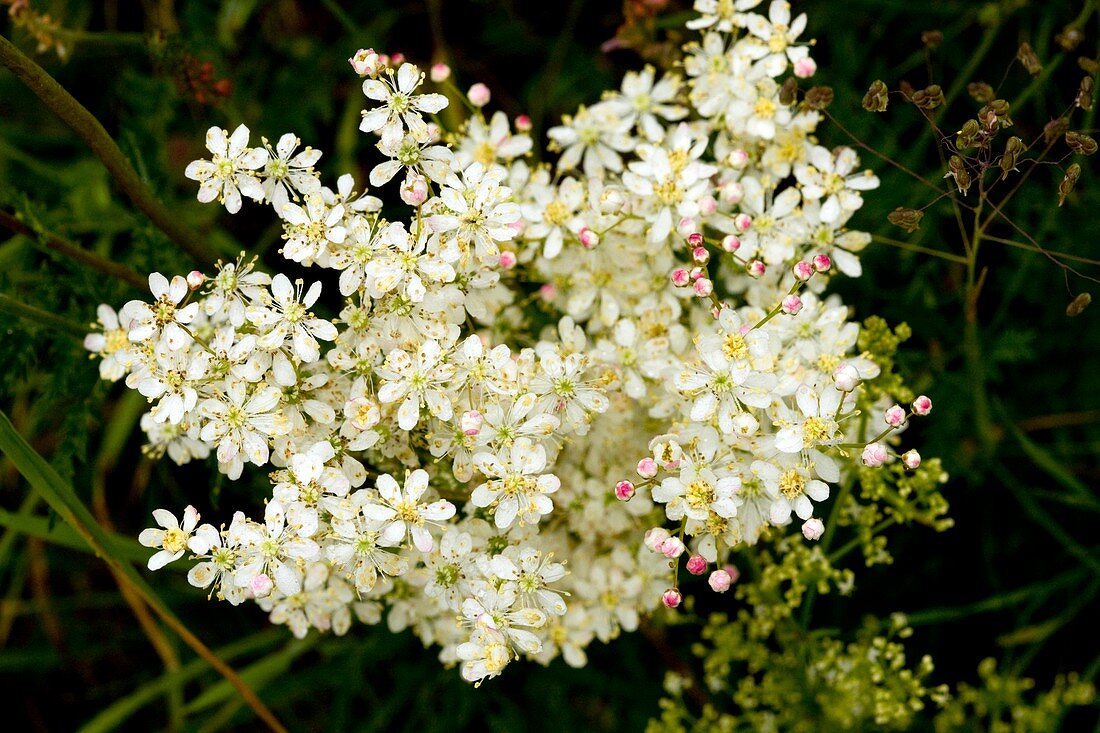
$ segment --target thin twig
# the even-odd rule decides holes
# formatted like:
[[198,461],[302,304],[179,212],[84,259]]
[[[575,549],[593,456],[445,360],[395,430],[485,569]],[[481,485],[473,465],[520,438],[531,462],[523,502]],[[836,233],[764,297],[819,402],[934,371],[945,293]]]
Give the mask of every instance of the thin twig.
[[206,263],[215,261],[219,256],[200,236],[163,205],[141,179],[133,166],[97,119],[42,68],[24,54],[6,38],[0,36],[0,63],[9,69],[84,141],[109,171],[118,185],[138,208],[171,240],[198,261]]

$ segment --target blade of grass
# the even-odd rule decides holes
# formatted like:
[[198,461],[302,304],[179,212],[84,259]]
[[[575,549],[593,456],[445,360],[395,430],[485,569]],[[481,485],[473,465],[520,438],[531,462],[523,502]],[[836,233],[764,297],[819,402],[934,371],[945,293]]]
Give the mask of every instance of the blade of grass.
[[100,525],[72,488],[65,483],[48,463],[21,437],[5,414],[0,411],[0,449],[12,462],[28,482],[59,515],[91,546],[122,582],[129,584],[157,615],[180,636],[182,640],[221,674],[237,691],[270,729],[283,733],[287,730],[244,680],[230,667],[216,655],[181,621],[173,613],[135,569],[114,552],[110,536]]
[[[66,524],[55,524],[52,528],[47,517],[10,512],[0,508],[0,526],[5,527],[12,531],[42,540],[58,546],[83,552],[92,552],[95,550],[74,530]],[[150,550],[143,547],[135,540],[117,535],[108,535],[108,544],[115,556],[128,562],[145,564],[150,556]]]

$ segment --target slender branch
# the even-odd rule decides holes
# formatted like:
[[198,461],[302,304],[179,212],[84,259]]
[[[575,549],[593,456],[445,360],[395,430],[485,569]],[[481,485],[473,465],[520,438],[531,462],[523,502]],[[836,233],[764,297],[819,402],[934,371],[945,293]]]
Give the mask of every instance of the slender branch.
[[0,226],[27,237],[47,248],[86,265],[102,273],[133,285],[144,290],[148,281],[135,271],[125,265],[111,261],[95,253],[45,232],[39,232],[8,212],[0,210]]
[[930,255],[954,262],[965,264],[968,260],[963,256],[950,253],[879,235],[872,234],[872,241],[906,250],[917,252]]
[[78,338],[82,338],[87,333],[87,329],[68,319],[50,312],[31,306],[4,294],[0,294],[0,311],[4,311],[37,324],[50,326]]
[[0,36],[0,63],[9,69],[84,141],[109,171],[118,185],[138,208],[171,240],[195,259],[203,263],[216,261],[217,255],[200,236],[166,208],[145,184],[130,162],[97,119],[42,68],[24,54],[6,38]]

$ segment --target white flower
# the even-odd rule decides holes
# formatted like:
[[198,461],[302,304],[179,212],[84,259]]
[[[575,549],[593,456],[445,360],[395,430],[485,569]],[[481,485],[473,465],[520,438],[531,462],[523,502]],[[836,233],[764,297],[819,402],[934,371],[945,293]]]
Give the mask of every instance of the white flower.
[[378,393],[379,400],[383,403],[401,402],[398,412],[398,425],[403,430],[411,430],[419,423],[421,405],[425,405],[433,416],[446,421],[453,415],[452,402],[444,389],[455,371],[455,367],[443,361],[445,355],[436,341],[428,340],[423,343],[417,352],[415,360],[406,352],[397,348],[388,355],[384,364],[375,371],[383,381]]
[[429,477],[426,471],[417,469],[406,476],[403,489],[391,475],[385,474],[379,476],[376,486],[380,499],[378,503],[372,502],[363,505],[362,512],[368,518],[383,523],[382,538],[389,544],[398,544],[404,541],[406,535],[410,536],[414,546],[422,552],[430,552],[434,545],[433,539],[425,524],[435,524],[453,517],[456,511],[454,505],[443,499],[426,505],[419,502],[428,486]]
[[508,529],[518,518],[521,523],[535,524],[553,509],[553,503],[549,496],[560,488],[560,480],[552,474],[543,474],[547,463],[546,449],[540,444],[535,444],[526,438],[519,438],[500,456],[486,452],[475,454],[473,461],[478,470],[489,479],[475,488],[471,496],[471,502],[477,507],[488,507],[495,504],[494,519],[496,526],[501,529]]
[[631,120],[622,118],[611,104],[603,102],[589,107],[581,107],[574,116],[563,116],[563,125],[550,128],[547,135],[562,153],[558,161],[558,170],[563,171],[575,169],[583,160],[583,170],[585,175],[592,178],[603,178],[606,171],[619,172],[623,167],[621,153],[633,150],[634,144],[628,133],[631,126]]
[[724,476],[720,478],[709,468],[698,469],[693,465],[687,463],[678,476],[670,476],[654,487],[652,494],[654,501],[666,504],[666,513],[670,520],[678,520],[685,517],[703,522],[710,518],[712,512],[721,518],[734,518],[741,501],[736,495],[741,486],[741,479],[735,476]]
[[182,526],[172,513],[164,509],[157,509],[152,512],[154,518],[161,529],[149,528],[142,531],[139,536],[139,542],[146,547],[162,548],[149,559],[148,564],[149,570],[157,570],[169,563],[181,558],[187,548],[188,543],[199,519],[199,514],[193,506],[188,506],[184,509]]
[[237,585],[249,586],[258,575],[266,574],[273,578],[275,587],[284,595],[293,595],[302,589],[302,576],[296,567],[299,560],[307,561],[317,559],[320,551],[316,542],[300,535],[286,523],[286,510],[280,501],[272,500],[267,503],[263,525],[250,523],[239,531],[242,561],[234,573],[234,581]]
[[809,200],[824,199],[818,216],[822,222],[832,223],[862,207],[861,191],[871,190],[878,187],[880,181],[871,171],[855,172],[859,164],[858,155],[849,147],[840,147],[831,153],[824,147],[814,145],[809,150],[809,164],[795,166],[794,173],[802,188],[803,196]]
[[337,330],[331,322],[314,317],[308,309],[315,304],[321,293],[321,282],[315,282],[303,296],[304,282],[298,279],[293,286],[288,277],[280,273],[272,279],[271,288],[273,299],[271,307],[251,306],[246,311],[248,320],[265,330],[257,339],[261,348],[272,350],[280,349],[289,336],[291,340],[293,353],[305,363],[313,363],[321,357],[317,339],[330,341],[336,338]]
[[813,513],[813,505],[811,500],[820,502],[828,499],[830,493],[828,485],[820,480],[811,478],[806,469],[798,465],[779,465],[762,461],[753,461],[751,471],[762,480],[766,490],[773,500],[768,513],[773,524],[784,525],[790,518],[792,510],[801,520],[809,519]]
[[283,434],[289,430],[289,420],[278,410],[281,395],[279,389],[271,386],[257,386],[250,390],[246,382],[232,381],[227,384],[223,394],[204,401],[202,411],[209,418],[201,430],[201,438],[211,444],[217,444],[218,461],[231,467],[230,477],[236,478],[241,471],[241,455],[256,465],[266,464],[270,454],[268,438]]
[[420,113],[435,114],[448,105],[447,97],[440,94],[412,94],[422,82],[425,75],[412,63],[403,63],[395,76],[391,68],[386,70],[387,76],[381,79],[366,79],[363,84],[363,92],[370,99],[384,104],[369,110],[364,110],[360,130],[366,132],[378,132],[384,137],[400,137],[404,125],[418,142],[428,141],[429,131]]
[[322,156],[322,152],[308,146],[301,152],[294,154],[301,141],[292,133],[287,133],[280,137],[273,150],[265,137],[263,142],[269,153],[269,158],[262,172],[262,185],[265,198],[272,206],[275,212],[281,216],[283,208],[295,194],[309,194],[319,191],[321,185],[317,174],[313,168]]
[[389,226],[378,240],[381,246],[363,269],[371,279],[369,290],[371,297],[378,298],[395,289],[413,303],[422,301],[426,293],[423,281],[449,282],[455,279],[455,271],[452,266],[438,257],[425,251],[428,240],[411,236],[399,222]]
[[84,348],[100,358],[99,371],[102,380],[116,381],[124,376],[134,358],[131,349],[127,330],[121,326],[118,316],[113,308],[105,304],[97,306],[97,319],[100,330],[88,334],[83,341]]
[[236,213],[241,208],[241,194],[258,201],[263,200],[265,196],[262,184],[253,172],[265,166],[269,158],[267,150],[260,148],[248,148],[249,129],[241,124],[234,131],[230,137],[226,131],[212,126],[206,134],[206,146],[213,156],[213,161],[197,160],[189,164],[184,172],[187,177],[200,182],[200,188],[197,197],[200,202],[207,203],[217,198],[230,213]]
[[501,185],[505,171],[501,168],[487,168],[478,162],[462,171],[461,177],[452,173],[441,192],[440,198],[446,209],[431,218],[431,227],[441,234],[444,243],[443,256],[449,261],[455,261],[468,252],[472,244],[474,256],[480,261],[496,261],[500,254],[497,242],[513,240],[517,231],[511,226],[520,219],[519,205],[509,200],[512,192],[509,188]]
[[660,80],[655,82],[655,69],[648,64],[641,72],[627,72],[624,76],[620,93],[609,98],[608,102],[623,119],[631,122],[651,142],[659,142],[665,134],[665,127],[660,120],[670,122],[682,120],[688,113],[688,109],[676,103],[682,83],[680,77],[673,74],[666,74]]
[[160,273],[154,272],[149,275],[149,287],[156,301],[151,305],[138,300],[132,300],[125,304],[119,313],[119,320],[127,330],[130,341],[137,343],[161,339],[166,347],[174,351],[185,347],[193,341],[185,327],[197,316],[199,308],[197,302],[180,307],[190,292],[185,278],[177,275],[170,281]]
[[348,230],[343,226],[344,210],[343,205],[327,206],[321,194],[306,195],[303,207],[293,203],[285,203],[279,213],[284,219],[284,236],[285,242],[282,252],[288,259],[301,263],[309,263],[328,253],[329,246],[344,243]]

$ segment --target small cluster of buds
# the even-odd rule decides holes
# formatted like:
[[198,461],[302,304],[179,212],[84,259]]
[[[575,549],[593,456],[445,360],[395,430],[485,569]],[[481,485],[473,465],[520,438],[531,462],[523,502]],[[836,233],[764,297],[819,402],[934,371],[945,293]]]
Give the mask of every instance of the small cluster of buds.
[[[348,60],[353,69],[358,75],[366,77],[375,77],[384,72],[387,68],[399,66],[406,61],[404,55],[400,53],[389,55],[376,52],[372,47],[367,49],[360,49]],[[436,71],[434,66],[432,70],[433,80]],[[440,64],[436,66],[446,66]]]
[[[880,440],[895,429],[904,425],[910,416],[926,416],[932,411],[932,402],[929,397],[922,395],[912,401],[908,414],[899,404],[895,404],[885,410],[884,419],[887,425],[887,429],[864,447],[861,457],[862,463],[869,467],[877,467],[886,463],[890,455],[885,444]],[[907,469],[914,470],[921,465],[921,455],[915,450],[909,450],[900,457]],[[847,374],[840,374],[842,368],[850,366],[842,363],[833,374],[840,390],[841,379],[845,378],[845,386],[852,384],[847,378]]]
[[[832,266],[831,258],[824,254],[817,254],[808,261],[804,260],[797,262],[792,269],[798,285],[794,290],[810,280],[816,274],[828,272]],[[793,291],[782,299],[780,307],[783,313],[790,315],[796,315],[802,310],[803,304],[802,299]],[[752,274],[751,265],[758,264],[755,260],[750,266],[750,274]],[[763,275],[763,264],[759,262],[761,269]]]

